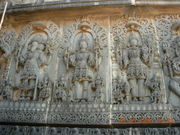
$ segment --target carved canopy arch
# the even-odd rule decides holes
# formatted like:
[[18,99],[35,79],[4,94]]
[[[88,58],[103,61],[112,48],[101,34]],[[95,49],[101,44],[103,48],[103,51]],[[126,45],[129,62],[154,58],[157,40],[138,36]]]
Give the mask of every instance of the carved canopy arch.
[[96,40],[97,40],[97,41],[102,47],[103,49],[103,46],[107,46],[107,36],[106,31],[103,27],[96,23],[84,22],[79,21],[77,22],[66,29],[65,30],[64,38],[63,45],[64,43],[64,48],[69,47],[76,48],[72,45],[77,45],[73,42],[75,41],[77,36],[81,36],[82,34],[87,35],[89,35],[86,37],[91,37],[90,41],[88,41],[89,43],[91,41],[92,43],[89,44],[93,45]]
[[56,37],[59,31],[59,29],[57,25],[55,23],[51,22],[33,22],[29,24],[23,28],[19,35],[18,40],[19,49],[21,50],[26,43],[29,39],[31,36],[32,35],[38,33],[44,33],[46,34],[48,38],[47,41],[49,42],[55,40]]
[[17,52],[18,58],[22,56],[26,53],[28,48],[28,44],[30,43],[32,39],[37,40],[38,40],[39,37],[37,36],[42,36],[44,37],[44,41],[41,42],[46,42],[46,50],[52,52],[57,46],[57,42],[59,30],[59,28],[55,23],[48,21],[50,22],[42,22],[36,21],[38,22],[33,22],[24,27],[20,33],[18,37],[18,45]]
[[155,43],[157,39],[155,37],[156,31],[153,22],[151,20],[143,18],[138,18],[124,17],[126,18],[121,18],[119,22],[119,20],[115,21],[115,23],[116,24],[112,25],[111,33],[113,41],[116,42],[117,40],[121,42],[120,43],[121,48],[127,47],[128,43],[128,39],[127,36],[130,32],[129,27],[128,27],[130,23],[134,23],[134,27],[136,27],[131,29],[133,29],[140,34],[142,42],[142,44],[148,44],[143,42],[150,40],[151,42],[151,46],[155,46],[153,45],[157,43]]

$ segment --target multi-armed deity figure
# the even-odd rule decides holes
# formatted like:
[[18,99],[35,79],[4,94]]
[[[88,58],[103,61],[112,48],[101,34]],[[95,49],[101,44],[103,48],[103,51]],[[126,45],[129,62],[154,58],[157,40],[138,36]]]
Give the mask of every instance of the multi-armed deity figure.
[[[81,100],[79,99],[86,100],[88,99],[88,95],[89,84],[92,80],[92,76],[93,76],[91,69],[95,64],[95,61],[93,53],[89,51],[89,48],[88,43],[86,40],[86,39],[81,38],[79,41],[79,50],[77,50],[74,52],[66,52],[69,53],[65,55],[65,60],[68,65],[73,67],[74,71],[73,72],[72,81],[74,85],[75,91],[74,95],[75,100]],[[82,86],[82,90],[81,88]],[[70,57],[67,57],[68,56]]]
[[138,28],[138,24],[134,22],[127,24],[127,27],[129,30],[127,41],[128,41],[128,47],[125,54],[127,54],[126,55],[123,60],[124,68],[126,69],[127,77],[128,80],[130,85],[132,97],[133,97],[133,101],[143,101],[145,96],[146,96],[146,92],[144,88],[144,83],[147,77],[147,65],[146,65],[149,61],[148,51],[148,47],[146,45],[142,45],[142,39],[140,34],[137,28]]
[[46,44],[48,39],[47,35],[44,33],[36,33],[31,36],[24,47],[21,51],[21,53],[19,57],[19,61],[23,67],[21,74],[21,88],[20,86],[21,92],[21,98],[24,99],[34,99],[34,101],[37,97],[37,86],[39,78],[42,77],[46,66],[49,62],[51,57],[49,56]]
[[70,67],[72,71],[72,86],[74,93],[74,100],[78,101],[82,100],[86,101],[89,99],[88,94],[88,93],[91,88],[90,89],[90,84],[93,80],[93,73],[99,65],[97,64],[98,59],[97,57],[101,57],[99,56],[96,57],[96,54],[98,49],[94,47],[94,49],[96,49],[97,50],[93,52],[92,47],[95,44],[91,45],[90,44],[88,38],[89,37],[84,34],[81,35],[76,46],[74,50],[71,51],[68,49],[65,54],[64,59],[67,66],[67,71]]

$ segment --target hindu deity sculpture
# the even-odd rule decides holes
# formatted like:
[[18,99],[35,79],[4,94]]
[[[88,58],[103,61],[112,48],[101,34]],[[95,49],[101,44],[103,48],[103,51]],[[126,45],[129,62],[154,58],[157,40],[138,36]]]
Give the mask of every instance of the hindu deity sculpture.
[[47,37],[47,35],[43,33],[37,33],[33,35],[32,35],[28,41],[23,49],[21,54],[19,58],[19,63],[24,66],[23,67],[20,77],[21,75],[21,83],[20,87],[21,91],[21,99],[36,99],[37,95],[36,86],[37,88],[38,81],[41,76],[42,79],[44,74],[45,69],[49,62],[51,58],[50,54],[48,57],[48,53],[49,53],[46,47]]
[[[148,48],[146,45],[142,45],[142,40],[139,32],[132,29],[130,30],[128,37],[128,45],[125,55],[126,53],[126,55],[123,60],[124,68],[126,69],[127,77],[131,90],[132,97],[133,101],[143,101],[145,96],[146,96],[146,92],[144,88],[144,84],[147,77],[147,65],[146,65],[148,62]],[[133,25],[135,24],[131,24],[129,25]]]
[[74,92],[74,99],[78,101],[81,100],[88,100],[88,90],[90,86],[89,85],[91,81],[92,83],[93,72],[92,74],[92,69],[95,65],[95,59],[94,54],[90,51],[88,43],[86,39],[82,37],[79,41],[78,48],[76,51],[71,51],[73,52],[67,51],[64,58],[66,64],[73,69],[72,81]]

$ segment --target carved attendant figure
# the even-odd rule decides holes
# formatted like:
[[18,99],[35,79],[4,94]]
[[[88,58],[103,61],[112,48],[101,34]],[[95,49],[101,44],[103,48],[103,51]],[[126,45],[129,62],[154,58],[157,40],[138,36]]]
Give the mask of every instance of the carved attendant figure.
[[129,103],[130,101],[130,87],[128,82],[123,78],[118,76],[117,78],[113,80],[113,93],[114,103]]
[[65,79],[63,75],[58,82],[57,80],[57,82],[55,86],[56,90],[54,97],[56,101],[66,101],[67,100],[67,96],[66,92],[67,88],[67,84]]
[[50,81],[48,77],[45,77],[44,82],[41,82],[41,86],[42,84],[41,89],[41,90],[39,94],[39,100],[44,101],[48,101],[46,100],[50,99],[51,94],[51,90],[52,86]]
[[160,103],[161,101],[161,95],[162,97],[161,90],[161,84],[160,79],[161,79],[159,75],[154,75],[151,79],[146,82],[146,86],[150,89],[152,94],[151,95],[151,99],[153,103]]
[[104,83],[103,85],[103,80],[100,75],[97,75],[94,83],[92,87],[95,91],[94,100],[97,101],[98,101],[102,102],[103,100],[103,89]]
[[0,80],[0,95],[1,95],[3,99],[7,100],[11,99],[11,92],[12,94],[10,87],[10,83],[9,85],[8,81],[4,80]]

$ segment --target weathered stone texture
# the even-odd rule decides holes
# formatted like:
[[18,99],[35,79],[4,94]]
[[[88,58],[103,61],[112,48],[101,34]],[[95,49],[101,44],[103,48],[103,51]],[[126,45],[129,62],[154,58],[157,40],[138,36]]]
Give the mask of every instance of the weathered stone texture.
[[[114,7],[102,7],[70,8],[58,10],[53,9],[49,10],[26,12],[7,13],[0,35],[0,121],[2,125],[0,131],[3,135],[14,134],[22,134],[26,132],[29,135],[43,134],[50,135],[65,134],[69,135],[86,134],[94,135],[105,134],[141,135],[145,134],[150,135],[166,134],[179,135],[179,130],[178,125],[180,121],[180,50],[180,23],[179,6],[167,7],[155,7],[151,6],[147,7],[121,6],[117,5]],[[129,128],[133,125],[152,125],[163,126],[163,128],[152,128],[148,127],[142,128]],[[127,124],[128,128],[120,129],[111,129],[110,126],[118,126]],[[71,125],[78,128],[62,128],[61,126],[67,126]],[[171,124],[178,127],[170,128],[164,128]],[[92,128],[79,128],[80,125],[84,127],[88,125]],[[15,124],[16,126],[6,126],[2,124]],[[108,127],[94,129],[97,125],[100,127]],[[20,126],[24,124],[28,126]],[[37,125],[33,127],[29,125]],[[56,128],[52,126],[60,126]]]

